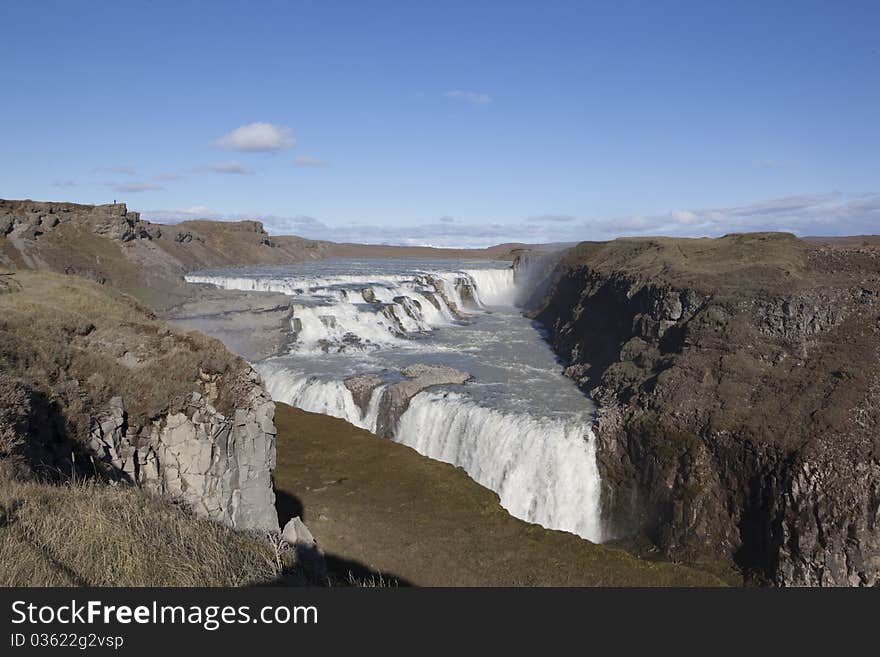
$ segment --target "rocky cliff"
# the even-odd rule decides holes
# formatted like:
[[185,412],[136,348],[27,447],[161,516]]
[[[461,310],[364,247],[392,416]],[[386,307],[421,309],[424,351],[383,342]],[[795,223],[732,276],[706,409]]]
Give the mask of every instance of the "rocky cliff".
[[291,236],[270,236],[259,221],[224,222],[201,220],[169,225],[153,224],[121,204],[95,206],[66,203],[0,200],[0,266],[12,269],[31,269],[79,276],[130,294],[169,321],[189,330],[198,329],[220,339],[244,357],[257,359],[276,354],[288,341],[290,326],[290,302],[285,296],[212,289],[185,283],[183,274],[196,269],[268,264],[278,265],[323,258],[328,244]]
[[148,311],[123,294],[80,278],[25,271],[3,274],[0,289],[0,472],[1,477],[46,479],[95,477],[133,483],[151,492],[182,502],[202,515],[235,528],[278,531],[271,477],[275,462],[274,406],[259,378],[246,362],[228,352],[220,342],[196,333],[182,334],[155,320]]
[[610,536],[644,532],[673,559],[734,558],[750,579],[782,585],[875,585],[880,583],[880,303],[880,250],[870,243],[840,244],[801,241],[787,234],[748,234],[712,240],[624,239],[606,243],[584,243],[566,253],[526,305],[547,328],[554,348],[569,364],[566,372],[599,402],[597,422],[603,513]]
[[284,264],[323,257],[327,244],[294,237],[270,237],[259,221],[222,222],[212,221],[189,221],[174,225],[160,225],[143,220],[137,212],[129,211],[124,204],[101,205],[7,200],[0,199],[0,266],[15,269],[34,269],[76,275],[112,286],[134,296],[159,313],[191,300],[197,291],[182,280],[185,272],[202,268],[265,264]]

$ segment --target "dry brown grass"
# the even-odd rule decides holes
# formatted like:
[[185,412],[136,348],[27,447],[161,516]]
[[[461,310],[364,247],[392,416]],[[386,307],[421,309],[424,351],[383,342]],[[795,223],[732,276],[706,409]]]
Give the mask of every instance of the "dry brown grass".
[[217,523],[199,518],[183,508],[149,496],[132,487],[84,483],[59,485],[3,480],[0,484],[0,586],[238,586],[272,582],[279,574],[272,547],[260,537],[232,530]]
[[[197,333],[183,334],[155,320],[147,310],[131,298],[102,286],[74,277],[20,271],[11,276],[18,288],[0,295],[0,368],[38,388],[61,406],[74,425],[86,423],[112,396],[121,395],[125,401],[130,423],[139,425],[172,409],[183,407],[192,391],[204,392],[204,381],[199,375],[216,381],[219,397],[213,403],[222,412],[229,412],[237,405],[237,385],[245,367],[244,362],[229,352],[217,341]],[[69,431],[81,439],[88,426],[72,426]]]

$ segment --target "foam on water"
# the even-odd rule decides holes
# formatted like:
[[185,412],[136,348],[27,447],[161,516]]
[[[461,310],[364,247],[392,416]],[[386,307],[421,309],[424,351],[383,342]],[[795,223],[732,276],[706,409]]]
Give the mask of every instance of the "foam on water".
[[292,328],[296,338],[293,349],[302,353],[360,350],[402,344],[400,339],[415,334],[427,333],[460,320],[467,309],[483,309],[496,305],[511,305],[515,289],[512,268],[508,266],[500,269],[473,269],[454,271],[416,268],[394,273],[365,272],[361,274],[299,270],[278,271],[276,275],[261,273],[198,272],[186,275],[186,282],[209,284],[231,290],[280,292],[294,297]]

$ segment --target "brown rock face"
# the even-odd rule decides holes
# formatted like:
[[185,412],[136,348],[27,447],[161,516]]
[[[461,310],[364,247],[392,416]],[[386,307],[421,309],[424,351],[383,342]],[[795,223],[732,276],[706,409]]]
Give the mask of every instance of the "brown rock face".
[[603,482],[603,512],[612,536],[644,531],[669,555],[685,559],[701,556],[734,558],[755,580],[785,585],[874,585],[880,582],[880,288],[880,249],[870,244],[804,242],[785,234],[750,234],[711,240],[631,239],[582,244],[566,253],[545,283],[549,291],[528,301],[532,312],[548,329],[554,349],[571,363],[566,372],[593,395],[600,406],[596,424],[599,464]]
[[170,226],[151,223],[128,209],[125,204],[93,205],[0,199],[0,266],[18,269],[36,269],[78,275],[122,290],[164,314],[174,306],[188,302],[198,295],[200,288],[185,284],[183,274],[196,269],[242,265],[284,264],[323,257],[326,244],[291,236],[270,237],[260,222],[189,221]]

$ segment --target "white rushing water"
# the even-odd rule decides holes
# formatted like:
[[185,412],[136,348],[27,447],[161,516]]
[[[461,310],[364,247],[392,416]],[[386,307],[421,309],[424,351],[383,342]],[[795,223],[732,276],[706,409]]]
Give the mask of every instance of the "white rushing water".
[[[231,289],[276,291],[291,295],[293,340],[288,355],[256,364],[273,398],[303,409],[335,416],[374,432],[378,428],[380,403],[385,387],[402,379],[400,370],[413,363],[447,365],[470,373],[474,379],[463,385],[433,387],[414,396],[397,423],[392,438],[429,457],[462,467],[475,481],[497,492],[503,506],[514,516],[550,528],[569,531],[594,541],[602,540],[599,507],[599,476],[591,427],[593,406],[567,378],[537,328],[512,306],[517,290],[509,263],[439,261],[331,260],[286,267],[202,272],[187,276],[189,282],[209,283]],[[383,381],[362,409],[343,382],[356,374],[377,374]]]
[[587,538],[599,539],[599,518],[593,502],[599,500],[599,478],[595,455],[595,442],[586,422],[532,417],[529,413],[506,413],[484,407],[456,392],[423,392],[416,395],[401,418],[397,431],[397,440],[432,458],[460,466],[477,482],[497,492],[503,505],[512,515],[549,527],[567,530]]

